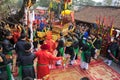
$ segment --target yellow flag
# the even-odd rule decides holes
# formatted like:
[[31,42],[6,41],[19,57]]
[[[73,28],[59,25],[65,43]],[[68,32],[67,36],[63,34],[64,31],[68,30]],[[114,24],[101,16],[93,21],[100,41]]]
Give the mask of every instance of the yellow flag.
[[52,8],[53,6],[52,2],[51,0],[49,7]]
[[68,6],[67,1],[64,6],[65,11],[67,8],[67,4]]
[[110,36],[114,35],[113,34],[114,25],[112,25],[110,32]]

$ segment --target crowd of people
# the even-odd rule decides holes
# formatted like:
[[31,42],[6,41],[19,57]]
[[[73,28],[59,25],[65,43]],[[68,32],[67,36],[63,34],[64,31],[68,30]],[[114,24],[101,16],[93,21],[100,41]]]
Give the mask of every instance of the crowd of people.
[[[81,25],[83,26],[77,26],[74,31],[67,34],[68,35],[63,35],[62,31],[60,34],[60,38],[55,41],[52,38],[52,32],[48,32],[48,34],[46,35],[44,40],[36,39],[37,38],[37,34],[34,35],[34,41],[28,41],[29,35],[28,37],[28,33],[25,32],[29,30],[20,29],[18,34],[19,34],[17,38],[15,36],[14,42],[11,41],[15,35],[8,30],[4,36],[5,36],[1,43],[0,48],[0,80],[14,80],[13,73],[15,72],[15,68],[18,67],[19,67],[19,72],[18,70],[19,77],[18,75],[19,80],[25,80],[26,77],[30,77],[33,79],[31,80],[35,79],[48,80],[50,75],[50,68],[52,68],[52,65],[60,66],[64,66],[64,68],[67,64],[72,66],[73,64],[74,66],[76,59],[77,61],[79,54],[81,57],[80,59],[81,63],[79,64],[81,69],[85,70],[89,69],[89,64],[91,61],[91,59],[97,60],[99,58],[103,40],[102,39],[102,34],[97,34],[91,33],[90,28],[85,25]],[[111,65],[112,61],[119,63],[120,59],[120,55],[118,54],[120,50],[120,45],[118,44],[119,40],[116,38],[115,37],[108,46],[107,51],[106,49],[107,56],[107,60],[104,61],[109,65]],[[34,31],[38,31],[36,30],[39,29],[39,25],[38,27],[37,24],[33,24]],[[34,66],[36,60],[37,60],[37,64],[38,65]],[[70,61],[67,63],[66,59]],[[35,27],[36,25],[36,29]],[[55,61],[55,65],[54,63]]]

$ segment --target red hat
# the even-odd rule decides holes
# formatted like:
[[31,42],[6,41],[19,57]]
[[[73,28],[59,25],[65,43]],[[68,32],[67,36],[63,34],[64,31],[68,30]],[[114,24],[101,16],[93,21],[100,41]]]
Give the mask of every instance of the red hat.
[[42,50],[46,50],[50,47],[46,44],[42,44],[41,47]]

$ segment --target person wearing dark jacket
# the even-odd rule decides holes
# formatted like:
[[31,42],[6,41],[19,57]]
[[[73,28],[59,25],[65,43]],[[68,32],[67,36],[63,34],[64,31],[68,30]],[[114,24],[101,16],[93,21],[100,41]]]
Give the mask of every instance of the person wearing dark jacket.
[[108,45],[107,54],[107,58],[109,58],[104,61],[105,62],[110,66],[112,63],[112,61],[118,62],[117,58],[116,60],[116,55],[119,53],[117,53],[119,50],[119,46],[117,42],[117,38],[114,38],[113,43],[112,41],[110,45]]
[[19,40],[18,41],[15,46],[15,50],[17,55],[17,62],[19,62],[19,58],[23,55],[25,50],[24,45],[25,45],[27,41],[26,42],[26,37],[24,33],[22,33]]
[[14,49],[13,45],[10,43],[10,39],[12,38],[12,35],[10,31],[7,31],[5,35],[5,38],[2,42],[2,48],[3,48],[2,52],[5,56],[8,61],[10,61],[7,66],[7,69],[10,71],[7,73],[11,74],[9,76],[9,80],[14,80],[13,75],[11,73],[12,69],[11,71],[12,64],[11,66],[12,60],[12,52]]
[[0,44],[0,80],[12,80],[12,79],[10,68],[8,64],[12,61],[9,59],[8,61],[5,56],[2,52],[2,46]]
[[[59,56],[64,57],[65,53],[64,55],[64,49],[65,45],[64,47],[65,43],[65,39],[62,33],[60,33],[60,39],[58,40],[58,44],[56,50],[57,48],[58,54],[57,52],[57,57],[61,57]],[[56,64],[56,66],[62,65],[61,64],[61,60],[58,60]]]
[[72,47],[73,41],[73,37],[72,39],[71,35],[68,35],[66,39],[66,44],[65,42],[66,49],[65,50],[65,54],[69,54],[70,55],[70,59],[69,64],[72,65],[74,64],[74,55],[75,57],[73,46]]
[[98,34],[96,39],[94,43],[93,44],[93,45],[95,49],[95,53],[94,58],[97,59],[100,54],[100,50],[102,45],[102,39],[101,34]]
[[11,44],[9,40],[12,38],[12,34],[8,31],[7,30],[5,37],[5,38],[2,43],[3,51],[2,53],[6,55],[4,56],[9,56],[7,55],[11,56],[12,55],[12,51],[14,48],[12,44]]
[[19,73],[20,77],[22,76],[22,80],[26,77],[30,77],[34,79],[32,80],[34,80],[35,76],[34,65],[33,67],[34,61],[35,57],[36,58],[35,54],[31,53],[31,44],[30,43],[26,43],[24,46],[25,50],[24,55],[20,56],[20,69],[21,73]]
[[74,35],[73,38],[73,44],[72,44],[75,56],[74,55],[74,59],[77,59],[78,58],[79,48],[79,41],[78,37]]
[[86,41],[86,38],[83,38],[82,43],[83,43],[81,49],[82,50],[81,57],[81,64],[80,65],[83,70],[89,69],[88,68],[91,58],[91,47],[92,49],[91,45],[92,46],[91,42],[91,38],[89,36]]

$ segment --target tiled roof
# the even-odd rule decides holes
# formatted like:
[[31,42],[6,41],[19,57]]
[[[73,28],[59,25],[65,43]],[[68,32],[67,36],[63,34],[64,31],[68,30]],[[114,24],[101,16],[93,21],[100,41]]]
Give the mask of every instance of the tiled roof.
[[95,23],[96,21],[96,17],[101,16],[101,17],[105,17],[109,19],[108,17],[114,18],[114,24],[115,28],[116,28],[120,29],[120,7],[113,7],[103,6],[105,7],[98,6],[94,7],[96,6],[92,7],[94,6],[87,6],[83,8],[78,12],[75,12],[75,19],[82,21],[91,23]]

